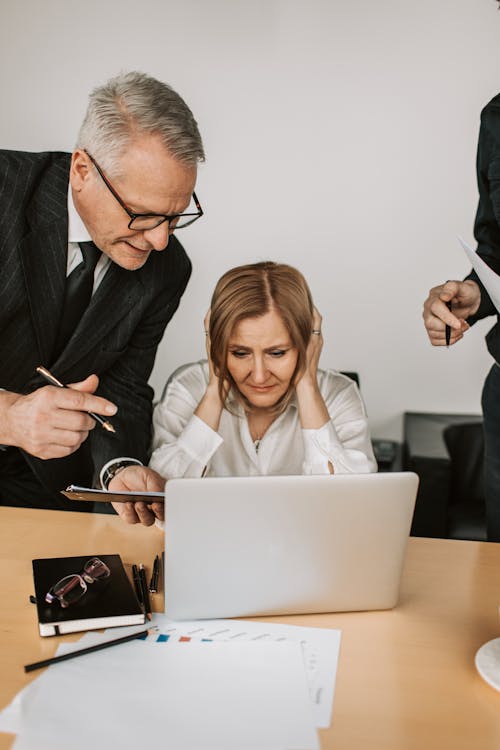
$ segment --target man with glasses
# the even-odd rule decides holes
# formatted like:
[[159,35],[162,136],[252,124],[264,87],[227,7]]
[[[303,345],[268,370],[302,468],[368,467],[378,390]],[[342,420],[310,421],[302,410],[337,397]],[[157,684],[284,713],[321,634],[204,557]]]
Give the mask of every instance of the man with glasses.
[[[162,489],[164,481],[142,465],[147,461],[151,434],[152,389],[147,385],[158,345],[187,285],[192,265],[174,233],[191,224],[204,213],[194,192],[198,163],[204,160],[203,144],[193,115],[181,97],[167,85],[141,73],[122,74],[93,91],[73,154],[0,151],[0,504],[83,510],[81,503],[70,504],[60,493],[69,483],[102,485],[111,489]],[[119,509],[127,521],[154,522],[154,512],[144,505]],[[35,371],[42,364],[68,389],[48,385]]]

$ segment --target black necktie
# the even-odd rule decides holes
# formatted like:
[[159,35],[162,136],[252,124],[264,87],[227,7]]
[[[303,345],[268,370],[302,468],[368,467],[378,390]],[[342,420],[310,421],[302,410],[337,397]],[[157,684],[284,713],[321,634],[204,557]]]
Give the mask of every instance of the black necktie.
[[80,246],[84,260],[67,276],[64,302],[59,329],[55,345],[55,359],[61,354],[76,328],[91,299],[94,280],[94,270],[102,253],[92,242],[81,242]]

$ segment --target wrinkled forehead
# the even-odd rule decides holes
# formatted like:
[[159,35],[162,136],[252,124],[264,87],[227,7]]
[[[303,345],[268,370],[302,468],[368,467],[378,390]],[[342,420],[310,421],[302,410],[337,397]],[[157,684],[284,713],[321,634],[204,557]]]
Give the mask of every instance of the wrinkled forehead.
[[153,210],[159,213],[164,212],[183,210],[188,206],[196,184],[197,168],[181,162],[170,154],[161,141],[151,137],[132,142],[125,150],[117,161],[116,175],[112,175],[113,185],[131,207],[137,210]]

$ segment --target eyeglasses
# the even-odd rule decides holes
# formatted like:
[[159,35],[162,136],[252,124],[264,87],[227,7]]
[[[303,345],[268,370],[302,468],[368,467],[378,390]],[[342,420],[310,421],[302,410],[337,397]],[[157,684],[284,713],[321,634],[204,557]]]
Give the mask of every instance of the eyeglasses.
[[185,228],[193,223],[203,215],[203,211],[195,193],[192,194],[192,199],[196,207],[197,211],[170,215],[151,213],[135,213],[130,210],[109,181],[98,164],[88,151],[85,151],[105,184],[116,200],[129,216],[130,220],[127,228],[142,231],[154,229],[166,221],[175,229]]
[[86,562],[81,573],[66,576],[53,585],[46,595],[44,600],[48,603],[51,604],[58,600],[62,608],[66,608],[81,599],[87,591],[88,587],[87,585],[108,578],[111,572],[106,564],[98,558],[92,558]]

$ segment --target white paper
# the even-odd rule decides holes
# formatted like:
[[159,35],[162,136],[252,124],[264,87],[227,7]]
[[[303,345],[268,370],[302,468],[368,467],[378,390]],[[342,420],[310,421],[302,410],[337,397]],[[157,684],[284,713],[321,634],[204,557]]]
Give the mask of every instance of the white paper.
[[500,312],[500,276],[495,273],[485,262],[463,239],[459,237],[460,242],[470,262],[487,291],[498,312]]
[[[139,626],[129,626],[107,629],[104,634],[95,631],[89,632],[82,636],[78,641],[69,643],[60,643],[56,651],[56,655],[60,655],[79,650],[100,643],[111,641],[117,638],[126,636],[135,632],[139,632],[144,630],[144,625]],[[30,692],[34,690],[35,681],[30,683],[17,694],[8,706],[3,709],[0,713],[0,732],[7,732],[16,734],[20,732],[22,727],[22,707]],[[44,672],[40,671],[39,675],[42,676]]]
[[301,648],[296,642],[264,643],[175,642],[162,649],[156,643],[133,641],[125,644],[53,665],[22,693],[22,727],[14,746],[16,750],[106,750],[111,747],[130,750],[150,745],[177,750],[317,750],[318,743],[308,699]]
[[[303,649],[304,660],[315,724],[319,728],[330,727],[341,636],[341,630],[314,628],[257,621],[230,619],[188,621],[176,622],[161,614],[154,613],[152,623],[159,628],[160,638],[165,635],[174,640],[184,637],[195,639],[206,639],[220,641],[290,641],[300,643]],[[157,640],[158,636],[152,636],[151,639]]]

